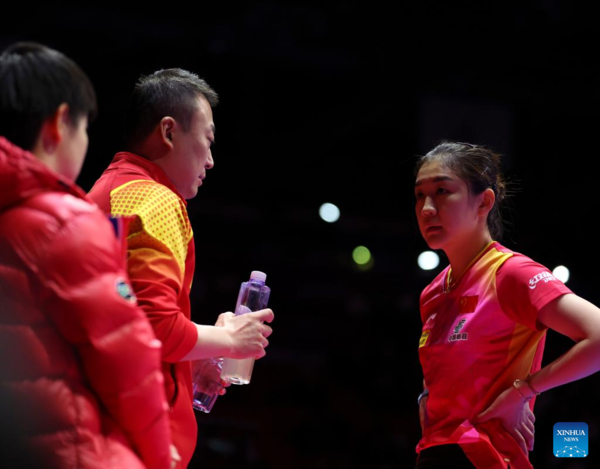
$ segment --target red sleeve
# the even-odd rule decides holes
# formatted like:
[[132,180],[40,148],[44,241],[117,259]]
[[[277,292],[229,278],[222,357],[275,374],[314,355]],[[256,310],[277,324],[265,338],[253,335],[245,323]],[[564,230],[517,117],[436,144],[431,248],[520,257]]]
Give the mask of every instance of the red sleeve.
[[[146,314],[151,323],[157,337],[162,343],[162,361],[177,362],[189,353],[197,342],[198,336],[197,329],[193,322],[185,316],[178,304],[178,300],[182,289],[182,277],[179,266],[172,254],[165,253],[151,247],[143,247],[144,242],[134,242],[130,240],[130,248],[128,252],[128,272],[140,306]],[[133,250],[131,246],[136,246]]]
[[111,191],[111,214],[121,216],[134,216],[135,220],[129,222],[127,242],[127,265],[129,277],[141,307],[150,321],[157,337],[162,343],[162,361],[174,363],[179,361],[190,352],[197,342],[197,329],[194,323],[190,320],[189,299],[184,291],[185,265],[191,233],[191,229],[184,204],[175,193],[168,188],[154,181],[140,180],[124,184]]
[[542,330],[546,327],[538,321],[538,312],[551,301],[572,291],[564,283],[554,277],[547,268],[520,254],[516,254],[510,258],[498,269],[496,277],[496,285],[499,302],[506,315],[517,322],[535,330]]
[[132,445],[148,468],[168,468],[170,464],[170,430],[160,362],[160,346],[143,312],[137,306],[123,266],[123,259],[113,229],[98,209],[71,217],[65,224],[57,227],[55,235],[38,246],[31,264],[48,289],[43,301],[44,309],[62,335],[77,348],[85,374],[92,388],[109,413],[124,431]]

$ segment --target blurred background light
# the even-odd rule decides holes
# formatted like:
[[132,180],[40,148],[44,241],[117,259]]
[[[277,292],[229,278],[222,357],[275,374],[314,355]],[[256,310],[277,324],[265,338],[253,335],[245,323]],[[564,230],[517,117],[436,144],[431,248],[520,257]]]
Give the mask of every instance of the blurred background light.
[[432,251],[423,251],[418,257],[418,264],[421,269],[426,270],[432,270],[438,267],[440,261],[438,254]]
[[568,281],[570,276],[570,272],[568,268],[564,266],[557,266],[552,272],[555,277],[561,281],[566,284]]
[[340,212],[339,208],[335,205],[331,203],[325,203],[321,205],[319,210],[319,214],[322,219],[327,222],[330,223],[336,222],[340,216]]
[[368,264],[371,259],[371,254],[368,248],[361,246],[357,246],[353,251],[352,255],[354,262],[360,265],[364,265]]

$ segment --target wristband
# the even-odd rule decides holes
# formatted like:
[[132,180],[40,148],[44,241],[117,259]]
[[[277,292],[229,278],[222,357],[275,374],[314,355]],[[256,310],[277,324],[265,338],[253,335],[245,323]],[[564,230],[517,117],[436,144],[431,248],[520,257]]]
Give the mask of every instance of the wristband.
[[527,402],[533,398],[535,394],[531,396],[526,398],[520,391],[517,387],[517,383],[522,381],[518,379],[515,379],[512,386],[524,401]]

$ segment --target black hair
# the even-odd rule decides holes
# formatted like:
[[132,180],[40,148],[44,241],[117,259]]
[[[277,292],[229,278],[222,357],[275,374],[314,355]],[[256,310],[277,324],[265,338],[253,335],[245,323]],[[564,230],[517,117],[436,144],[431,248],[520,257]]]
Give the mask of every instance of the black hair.
[[484,146],[460,142],[443,141],[432,150],[418,160],[415,169],[415,176],[424,164],[437,160],[465,181],[473,194],[479,194],[489,188],[493,190],[496,197],[495,203],[488,215],[487,225],[493,239],[500,240],[503,233],[503,224],[501,210],[502,205],[506,196],[506,183],[500,169],[501,155]]
[[94,119],[97,113],[96,95],[92,83],[78,65],[62,53],[41,44],[29,42],[14,43],[4,50],[0,56],[0,134],[19,147],[31,151],[37,141],[44,121],[55,113],[61,104],[66,103],[69,107],[69,124],[74,127],[82,116],[87,116],[90,122]]
[[218,95],[206,82],[195,74],[179,68],[160,70],[150,75],[141,77],[135,87],[129,101],[125,119],[125,131],[124,138],[126,149],[132,150],[134,146],[144,141],[165,116],[170,116],[182,125],[184,131],[188,131],[191,125],[192,119],[198,107],[197,100],[199,96],[204,96],[212,108],[218,104]]

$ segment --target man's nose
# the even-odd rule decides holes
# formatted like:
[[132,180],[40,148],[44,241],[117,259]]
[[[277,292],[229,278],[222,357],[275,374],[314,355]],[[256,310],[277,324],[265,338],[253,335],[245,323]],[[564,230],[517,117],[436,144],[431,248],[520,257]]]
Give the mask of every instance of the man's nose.
[[210,169],[214,167],[214,160],[212,156],[212,152],[209,151],[209,153],[207,161],[205,167],[206,165],[206,169]]

